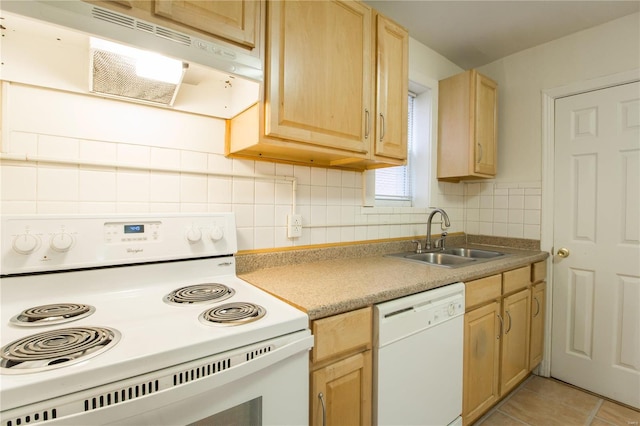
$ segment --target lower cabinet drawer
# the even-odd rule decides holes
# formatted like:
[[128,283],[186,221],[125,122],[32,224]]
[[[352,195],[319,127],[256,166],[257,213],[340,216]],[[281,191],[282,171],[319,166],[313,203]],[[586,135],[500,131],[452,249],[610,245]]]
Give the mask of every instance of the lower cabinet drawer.
[[311,355],[311,359],[312,363],[318,363],[353,352],[364,350],[371,349],[372,333],[372,307],[367,307],[362,309],[341,314],[313,321],[312,326],[312,332],[315,337],[315,343]]
[[466,282],[465,287],[465,305],[467,311],[475,306],[500,298],[502,293],[502,276],[499,274],[480,279]]

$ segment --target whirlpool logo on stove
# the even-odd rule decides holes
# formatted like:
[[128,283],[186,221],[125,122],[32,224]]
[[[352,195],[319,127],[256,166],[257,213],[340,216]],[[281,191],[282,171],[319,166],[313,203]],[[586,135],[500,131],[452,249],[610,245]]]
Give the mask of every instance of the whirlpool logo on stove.
[[135,254],[140,253],[144,251],[144,249],[140,248],[128,248],[126,249],[127,253]]

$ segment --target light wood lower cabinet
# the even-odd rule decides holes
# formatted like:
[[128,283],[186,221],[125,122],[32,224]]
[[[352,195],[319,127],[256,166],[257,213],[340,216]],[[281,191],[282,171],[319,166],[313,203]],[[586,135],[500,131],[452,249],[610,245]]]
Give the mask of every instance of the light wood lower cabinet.
[[469,424],[496,403],[499,398],[499,387],[500,319],[500,304],[497,300],[465,314],[464,328],[463,395],[463,418],[464,424]]
[[529,362],[529,369],[532,370],[541,362],[543,356],[544,348],[545,309],[546,303],[546,278],[547,264],[546,260],[532,265],[532,282],[534,283],[532,289],[531,312],[531,336]]
[[543,356],[544,342],[544,322],[545,314],[546,292],[546,284],[544,281],[533,286],[532,291],[531,322],[531,336],[529,362],[529,369],[532,370],[541,362]]
[[312,405],[311,424],[320,426],[325,425],[369,425],[371,421],[371,407],[372,351],[368,350],[354,355],[313,372],[311,381],[312,385]]
[[463,425],[470,425],[508,393],[530,373],[531,281],[531,267],[528,266],[466,283],[466,301],[463,374]]
[[315,426],[350,425],[371,425],[372,403],[372,310],[370,307],[313,321],[311,327],[316,342],[311,352],[310,424]]
[[504,330],[502,334],[500,385],[500,392],[501,396],[505,395],[509,392],[529,374],[529,347],[531,290],[527,288],[503,299],[502,308],[502,316],[504,323]]

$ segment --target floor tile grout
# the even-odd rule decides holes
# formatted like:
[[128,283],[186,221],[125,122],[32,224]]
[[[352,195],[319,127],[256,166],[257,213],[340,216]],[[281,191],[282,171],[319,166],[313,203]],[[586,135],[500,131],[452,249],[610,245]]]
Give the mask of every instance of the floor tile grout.
[[591,425],[604,401],[602,398],[600,398],[593,409],[592,409],[590,414],[588,418],[587,419],[586,425]]
[[527,383],[533,380],[537,377],[544,380],[550,380],[564,387],[577,391],[586,395],[590,395],[595,398],[595,404],[589,411],[586,406],[579,408],[572,406],[568,400],[564,401],[558,401],[558,403],[576,413],[581,413],[588,416],[584,421],[584,426],[591,426],[596,420],[600,424],[604,424],[614,426],[620,426],[613,423],[609,420],[603,419],[597,416],[603,405],[608,399],[555,379],[531,375],[521,383],[504,398],[474,423],[474,426],[479,426],[484,425],[489,426],[497,423],[501,424],[499,417],[494,417],[495,413],[505,417],[512,421],[524,426],[532,426],[531,424],[518,417],[518,413],[513,414],[503,411],[503,407],[514,397],[519,394],[523,398],[527,397],[521,393],[525,389],[538,397],[548,400],[552,398],[544,392],[539,391],[543,388],[535,387],[533,389],[526,387]]

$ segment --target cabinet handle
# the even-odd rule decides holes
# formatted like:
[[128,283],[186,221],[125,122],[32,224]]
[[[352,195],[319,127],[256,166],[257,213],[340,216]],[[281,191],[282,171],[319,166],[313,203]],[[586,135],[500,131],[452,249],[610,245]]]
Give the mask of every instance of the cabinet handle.
[[365,109],[365,139],[368,139],[370,131],[370,123],[369,110],[367,109]]
[[534,300],[536,303],[536,307],[537,307],[536,311],[533,316],[533,318],[537,317],[540,312],[540,303],[536,296],[535,298],[534,296]]
[[324,398],[324,396],[322,392],[321,391],[318,395],[318,399],[319,398],[322,405],[322,425],[325,426],[326,426],[326,408]]
[[498,318],[500,321],[500,327],[499,332],[497,336],[498,341],[499,340],[502,334],[503,326],[504,326],[504,322],[502,316],[499,314],[497,314]]
[[477,163],[480,163],[483,157],[483,149],[481,144],[479,143],[477,143],[478,149]]
[[509,319],[509,325],[506,331],[505,332],[505,336],[511,330],[512,324],[512,319],[509,311],[507,309],[506,313]]
[[380,141],[382,142],[384,138],[386,131],[385,121],[384,116],[381,112],[380,114],[381,124],[381,132]]

